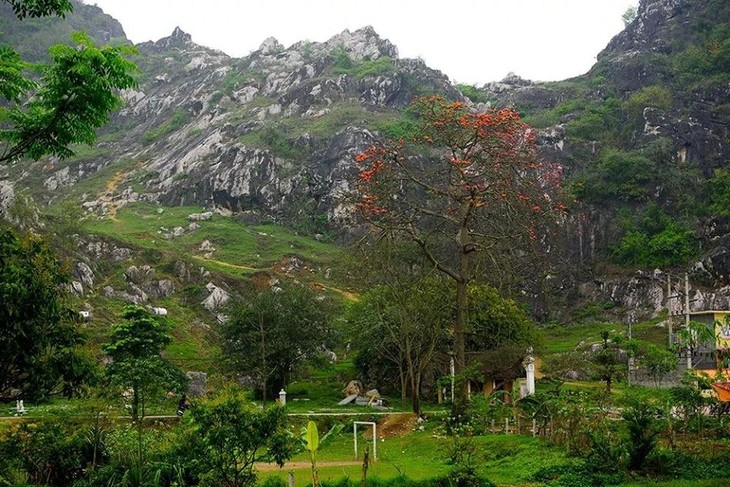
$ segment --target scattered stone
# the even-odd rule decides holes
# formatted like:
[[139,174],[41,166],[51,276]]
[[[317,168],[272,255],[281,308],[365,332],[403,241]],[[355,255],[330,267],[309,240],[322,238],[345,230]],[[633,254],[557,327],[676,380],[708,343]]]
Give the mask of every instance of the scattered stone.
[[191,221],[206,221],[211,220],[213,216],[213,212],[204,212],[202,213],[195,213],[188,215],[188,219]]
[[111,260],[114,262],[118,262],[131,259],[132,257],[132,252],[130,249],[121,247],[123,248],[114,248],[111,253]]
[[204,307],[210,311],[213,311],[217,308],[227,303],[230,298],[230,296],[226,291],[215,285],[210,281],[206,286],[207,291],[211,294],[204,300],[201,303]]
[[90,267],[84,262],[80,262],[75,265],[74,270],[74,276],[77,277],[86,288],[92,288],[94,284],[94,274]]
[[357,380],[351,380],[345,387],[342,392],[345,396],[349,396],[354,394],[358,397],[364,390],[363,386],[361,382]]
[[214,252],[216,249],[211,243],[210,241],[206,239],[200,245],[198,250],[202,252],[206,252],[211,253],[209,252]]
[[207,392],[207,374],[203,372],[191,371],[186,372],[186,376],[189,381],[187,395],[193,398],[203,397]]
[[70,285],[70,290],[74,295],[78,297],[83,296],[84,292],[83,284],[81,282],[77,281],[72,281]]

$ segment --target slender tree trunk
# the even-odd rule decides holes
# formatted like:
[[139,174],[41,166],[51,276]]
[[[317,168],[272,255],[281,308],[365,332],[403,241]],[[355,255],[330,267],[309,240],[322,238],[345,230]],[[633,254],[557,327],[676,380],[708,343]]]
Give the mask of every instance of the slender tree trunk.
[[399,364],[399,373],[401,385],[401,402],[404,403],[406,402],[407,390],[407,377],[406,373],[403,369],[402,363],[400,366]]
[[262,369],[264,372],[262,375],[262,401],[265,405],[267,398],[267,374],[266,355],[265,338],[265,334],[263,312],[259,310],[259,322],[261,342],[261,353]]
[[[466,368],[466,332],[468,320],[468,289],[466,280],[458,280],[456,283],[457,304],[456,315],[456,320],[454,328],[454,346],[456,375],[463,374]],[[456,390],[455,397],[458,402],[464,402],[468,399],[467,394],[466,382],[462,376],[456,383]]]
[[[462,207],[461,226],[458,236],[460,246],[458,279],[456,279],[456,297],[457,301],[456,320],[454,332],[455,338],[455,361],[457,374],[463,374],[466,368],[466,333],[469,321],[468,312],[468,284],[471,278],[472,266],[472,253],[477,249],[469,234],[468,224],[471,205],[467,203]],[[467,402],[468,396],[466,382],[463,377],[458,382],[456,394],[457,402]]]
[[133,384],[132,412],[131,410],[132,418],[133,422],[138,422],[139,418],[139,408],[140,400],[138,386],[135,384]]
[[408,374],[409,376],[411,389],[412,411],[415,415],[420,415],[420,400],[419,396],[420,394],[419,385],[415,368],[412,358],[409,353],[407,357]]

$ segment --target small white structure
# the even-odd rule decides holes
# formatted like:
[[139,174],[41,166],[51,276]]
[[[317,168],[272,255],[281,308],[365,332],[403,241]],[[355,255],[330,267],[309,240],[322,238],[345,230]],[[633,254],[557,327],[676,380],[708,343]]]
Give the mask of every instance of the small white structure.
[[372,426],[373,430],[373,436],[372,434],[373,442],[373,461],[377,461],[377,437],[376,422],[353,421],[353,432],[354,442],[355,458],[358,459],[358,452],[357,429],[358,424],[364,425],[368,425]]
[[535,393],[535,360],[532,354],[533,350],[531,346],[527,350],[527,355],[523,361],[523,366],[526,372],[526,381],[525,396],[534,395]]
[[279,393],[279,402],[281,406],[285,406],[286,404],[286,396],[287,394],[283,387]]
[[16,416],[23,415],[24,415],[27,411],[24,406],[23,400],[16,400]]
[[154,307],[152,308],[152,312],[154,315],[161,316],[167,316],[168,314],[168,312],[166,308],[160,307]]

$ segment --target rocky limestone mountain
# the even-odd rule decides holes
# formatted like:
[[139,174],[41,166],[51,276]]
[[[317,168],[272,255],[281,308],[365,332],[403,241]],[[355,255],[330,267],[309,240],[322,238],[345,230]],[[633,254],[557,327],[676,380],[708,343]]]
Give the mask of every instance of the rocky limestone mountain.
[[96,148],[67,161],[46,161],[32,170],[14,174],[19,185],[32,184],[42,173],[42,188],[34,187],[36,196],[50,203],[79,182],[107,168],[119,174],[111,195],[105,192],[82,194],[79,203],[90,210],[141,200],[170,205],[203,205],[222,207],[237,211],[255,211],[286,222],[323,214],[331,225],[346,214],[340,197],[348,188],[347,177],[353,170],[353,155],[365,149],[387,128],[401,119],[401,113],[420,92],[437,93],[457,100],[463,97],[446,76],[427,67],[421,60],[399,59],[397,49],[368,26],[353,32],[347,30],[322,43],[300,42],[286,48],[273,38],[265,40],[257,50],[241,60],[198,45],[178,27],[169,37],[137,45],[140,55],[135,59],[142,72],[140,87],[123,93],[126,104],[105,130]]
[[[729,166],[730,86],[724,50],[730,50],[725,30],[730,18],[730,4],[722,0],[641,0],[636,19],[598,55],[598,61],[588,74],[562,82],[536,83],[513,75],[463,93],[444,76],[419,60],[399,58],[397,48],[369,27],[341,33],[323,43],[301,41],[287,48],[271,37],[245,58],[235,58],[194,43],[190,35],[177,28],[169,37],[139,45],[140,88],[123,93],[126,104],[100,136],[94,148],[79,148],[77,158],[62,161],[48,160],[0,169],[0,186],[6,202],[17,189],[27,188],[38,201],[51,204],[69,198],[89,212],[104,215],[130,202],[144,201],[167,205],[200,205],[288,223],[306,223],[311,233],[341,228],[350,215],[344,196],[349,190],[349,178],[355,170],[354,156],[379,138],[396,135],[408,116],[404,111],[417,95],[436,94],[473,103],[475,108],[514,106],[537,128],[543,157],[563,164],[567,182],[580,198],[561,234],[563,255],[545,284],[555,298],[535,298],[537,312],[566,314],[587,302],[605,302],[622,318],[637,310],[641,316],[652,316],[668,303],[662,283],[666,273],[650,266],[594,267],[595,261],[605,261],[625,235],[642,230],[635,221],[654,204],[665,214],[679,217],[702,245],[690,263],[661,265],[673,273],[692,271],[693,292],[703,294],[693,306],[730,307],[729,217],[698,209],[708,207],[707,187],[717,168]],[[123,39],[123,30],[106,19],[91,31],[97,40]],[[89,18],[93,7],[77,3],[73,18]],[[611,151],[635,166],[611,166]]]

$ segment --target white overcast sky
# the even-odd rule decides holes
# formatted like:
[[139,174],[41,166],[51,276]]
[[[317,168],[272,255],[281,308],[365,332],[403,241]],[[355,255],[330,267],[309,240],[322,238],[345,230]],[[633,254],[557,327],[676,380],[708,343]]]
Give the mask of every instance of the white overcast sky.
[[191,34],[194,42],[223,51],[231,56],[242,57],[256,49],[266,37],[273,36],[286,46],[302,40],[321,42],[346,29],[354,30],[369,25],[398,47],[401,58],[420,57],[431,67],[443,72],[455,82],[477,84],[503,79],[510,71],[531,80],[560,80],[586,73],[595,61],[595,57],[623,27],[621,16],[629,6],[636,5],[636,0],[295,0],[84,0],[89,4],[95,4],[121,22],[128,37],[136,43],[168,37],[176,26]]

